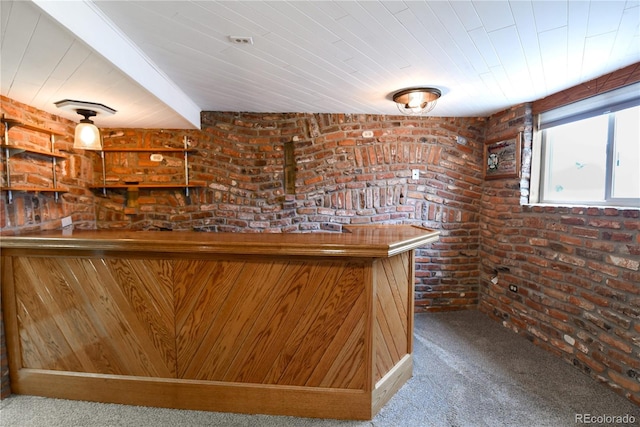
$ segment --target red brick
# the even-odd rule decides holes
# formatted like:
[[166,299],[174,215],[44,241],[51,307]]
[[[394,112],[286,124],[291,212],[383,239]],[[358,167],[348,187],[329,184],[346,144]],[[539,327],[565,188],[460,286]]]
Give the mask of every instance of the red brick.
[[587,265],[590,269],[606,274],[610,276],[617,277],[619,273],[619,271],[617,268],[602,264],[591,261],[590,260],[587,264]]
[[569,244],[576,246],[582,246],[585,244],[584,243],[583,239],[574,236],[568,235],[560,235],[559,240],[561,242]]
[[565,341],[553,338],[548,341],[556,348],[564,352],[569,354],[573,354],[574,352],[574,347],[566,343]]
[[616,338],[614,338],[608,334],[604,333],[601,333],[598,338],[603,342],[611,346],[628,354],[632,353],[632,347],[627,344],[623,342]]
[[602,233],[602,239],[611,241],[622,242],[631,242],[635,239],[632,233],[611,232],[606,231]]
[[573,216],[563,216],[562,218],[561,216],[561,221],[563,224],[576,225],[586,225],[586,220],[582,218]]
[[636,393],[640,392],[640,383],[637,379],[633,379],[624,376],[615,371],[610,369],[608,372],[609,377],[616,383],[626,390]]
[[580,294],[581,297],[597,305],[602,306],[609,306],[610,302],[610,300],[601,296],[584,292]]
[[640,294],[640,284],[611,278],[606,279],[606,284],[611,287],[622,291],[629,292],[635,294]]
[[592,310],[596,307],[595,306],[594,304],[576,296],[569,296],[568,301],[570,303],[573,305],[586,310]]
[[584,245],[588,248],[594,249],[599,251],[610,252],[614,252],[616,249],[616,245],[609,242],[601,241],[597,241],[587,240]]
[[610,220],[597,219],[593,219],[588,222],[588,225],[599,228],[618,229],[622,227],[620,221]]
[[583,354],[583,353],[578,352],[577,354],[576,352],[576,358],[586,365],[591,369],[596,372],[599,373],[603,372],[606,368],[603,364],[597,362],[588,356]]
[[630,270],[637,271],[640,269],[640,261],[638,260],[620,257],[618,256],[610,255],[606,257],[606,262],[613,265]]
[[600,236],[600,231],[597,229],[590,228],[576,227],[572,227],[572,234],[576,236],[587,237],[585,238],[598,239]]

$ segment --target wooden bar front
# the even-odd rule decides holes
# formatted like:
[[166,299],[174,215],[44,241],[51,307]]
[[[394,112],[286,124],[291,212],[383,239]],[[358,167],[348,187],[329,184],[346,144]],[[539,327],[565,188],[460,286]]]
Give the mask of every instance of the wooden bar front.
[[353,227],[346,233],[260,235],[187,232],[119,232],[97,231],[54,232],[2,238],[2,301],[13,393],[83,400],[187,409],[349,419],[371,419],[412,374],[414,250],[437,239],[438,232],[411,226],[384,226],[376,227]]

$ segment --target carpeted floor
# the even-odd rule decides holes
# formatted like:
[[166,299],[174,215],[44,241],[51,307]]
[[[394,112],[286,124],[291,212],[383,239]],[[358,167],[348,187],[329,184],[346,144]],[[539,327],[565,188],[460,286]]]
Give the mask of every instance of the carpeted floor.
[[[414,349],[414,376],[391,400],[372,421],[344,421],[309,419],[275,416],[231,414],[175,410],[82,402],[14,395],[0,402],[0,426],[86,427],[93,426],[169,427],[212,426],[238,427],[307,426],[332,427],[336,426],[443,427],[496,427],[503,426],[552,427],[590,425],[640,425],[640,408],[566,363],[545,352],[476,311],[416,315]],[[576,414],[588,414],[592,416],[625,416],[636,420],[631,424],[601,424],[576,422]]]

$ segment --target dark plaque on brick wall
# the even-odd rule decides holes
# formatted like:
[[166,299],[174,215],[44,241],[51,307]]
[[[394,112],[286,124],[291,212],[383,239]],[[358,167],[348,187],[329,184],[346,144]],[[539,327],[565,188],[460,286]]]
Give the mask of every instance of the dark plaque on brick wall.
[[497,141],[492,141],[485,144],[484,158],[485,180],[508,178],[517,178],[520,176],[521,158],[521,132],[514,137],[509,139],[505,139]]

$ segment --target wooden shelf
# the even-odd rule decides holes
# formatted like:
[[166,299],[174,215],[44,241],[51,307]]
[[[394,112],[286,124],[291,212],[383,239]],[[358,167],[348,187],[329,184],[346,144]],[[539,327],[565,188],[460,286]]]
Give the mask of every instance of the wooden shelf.
[[7,127],[9,129],[12,127],[17,126],[33,131],[38,132],[45,133],[49,135],[64,136],[64,134],[56,131],[33,125],[24,123],[16,119],[8,118],[3,117],[1,120]]
[[[206,181],[192,181],[189,179],[188,154],[199,151],[194,148],[189,148],[189,141],[186,135],[183,138],[183,147],[104,147],[101,151],[103,179],[102,185],[91,185],[90,189],[101,189],[106,197],[106,189],[116,190],[119,189],[125,189],[127,198],[124,210],[125,214],[136,214],[139,206],[138,201],[139,189],[155,189],[159,190],[168,189],[184,189],[186,196],[189,197],[189,190],[192,188],[206,187]],[[108,183],[106,177],[106,158],[105,153],[174,153],[183,155],[184,159],[183,163],[184,171],[183,183],[154,183],[136,182],[124,183],[120,182]]]
[[188,197],[189,193],[189,189],[194,188],[205,187],[206,183],[203,181],[193,181],[188,184],[166,183],[133,183],[129,184],[123,183],[114,184],[96,185],[89,186],[92,189],[102,189],[105,196],[106,196],[106,189],[115,190],[126,190],[126,194],[127,198],[124,210],[124,214],[136,214],[139,206],[138,201],[138,194],[140,189],[157,189],[161,190],[172,189],[184,189]]
[[[5,180],[6,186],[0,189],[7,193],[8,203],[12,203],[13,199],[12,191],[41,193],[39,192],[51,192],[55,194],[55,200],[58,201],[58,193],[67,191],[58,187],[56,169],[57,159],[66,160],[67,156],[55,152],[55,136],[64,136],[63,133],[58,132],[38,126],[25,123],[16,119],[7,118],[3,115],[0,120],[4,125],[4,130],[3,141],[0,145],[0,151],[4,156]],[[10,157],[21,154],[44,156],[50,160],[51,164],[51,173],[53,186],[50,188],[43,188],[24,185],[13,185],[11,181],[11,164],[14,160],[10,161]],[[17,146],[10,143],[9,132],[14,127],[19,127],[27,130],[45,134],[49,136],[50,142],[50,150],[46,150],[41,148],[30,148]]]
[[147,152],[157,152],[180,153],[190,153],[198,151],[194,148],[178,148],[166,147],[144,148],[125,148],[127,147],[120,148],[116,148],[111,147],[107,148],[104,148],[100,151],[107,152],[136,152],[140,153]]
[[34,192],[55,192],[53,193],[61,192],[65,192],[68,190],[64,188],[49,188],[32,186],[24,185],[14,185],[7,187],[0,187],[0,191],[11,191]]
[[100,189],[104,188],[109,189],[133,189],[137,188],[150,189],[160,189],[183,188],[194,188],[203,187],[207,184],[203,181],[193,181],[188,184],[177,184],[169,183],[165,184],[159,183],[158,184],[152,183],[137,183],[131,184],[121,183],[117,184],[95,185],[90,186],[90,188],[95,189]]
[[20,147],[2,143],[4,144],[0,144],[0,149],[8,149],[10,156],[23,153],[31,154],[35,154],[49,157],[53,157],[61,159],[68,159],[65,155],[44,150],[40,149],[32,148]]

